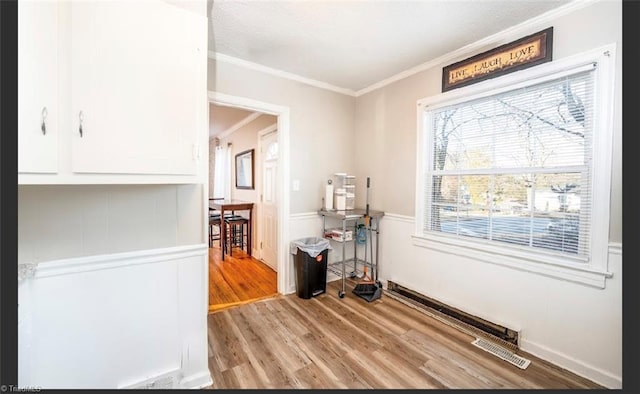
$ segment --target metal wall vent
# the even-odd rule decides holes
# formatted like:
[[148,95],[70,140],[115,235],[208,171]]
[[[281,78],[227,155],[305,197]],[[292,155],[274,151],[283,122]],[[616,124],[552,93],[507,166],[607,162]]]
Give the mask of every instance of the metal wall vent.
[[530,360],[521,357],[502,347],[490,342],[480,338],[478,338],[471,343],[479,348],[488,352],[522,369],[526,369],[530,363]]

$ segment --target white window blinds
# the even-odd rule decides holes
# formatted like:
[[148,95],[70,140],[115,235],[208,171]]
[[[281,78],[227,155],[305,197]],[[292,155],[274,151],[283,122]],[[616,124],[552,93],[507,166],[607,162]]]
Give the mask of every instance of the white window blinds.
[[425,117],[428,132],[425,144],[430,157],[426,173],[425,192],[424,231],[438,232],[549,252],[563,254],[585,260],[589,254],[592,189],[591,179],[593,150],[592,141],[594,126],[594,65],[588,65],[541,82],[462,103],[428,110]]

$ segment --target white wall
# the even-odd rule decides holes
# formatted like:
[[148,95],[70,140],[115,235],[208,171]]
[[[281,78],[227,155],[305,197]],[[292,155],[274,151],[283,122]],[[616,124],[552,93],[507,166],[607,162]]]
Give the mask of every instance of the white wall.
[[[355,137],[359,144],[354,149],[358,190],[364,190],[364,181],[368,175],[372,178],[370,201],[372,208],[391,213],[383,221],[381,227],[381,278],[390,280],[484,318],[521,330],[523,349],[610,387],[621,388],[622,370],[622,267],[621,248],[622,232],[621,125],[622,9],[620,1],[602,1],[576,10],[548,21],[530,25],[465,54],[357,98],[356,105]],[[497,46],[549,27],[554,26],[553,59],[559,59],[611,43],[617,43],[613,159],[611,198],[610,242],[613,247],[609,253],[608,270],[614,274],[602,289],[474,260],[417,246],[410,241],[414,231],[417,100],[440,93],[442,67]],[[357,193],[357,200],[363,202],[364,193]]]
[[235,65],[210,59],[208,73],[208,87],[210,91],[247,98],[290,108],[290,179],[300,181],[300,191],[291,191],[290,213],[300,213],[315,211],[321,208],[324,184],[330,175],[336,172],[352,172],[355,166],[354,155],[354,112],[355,98]]
[[205,243],[206,238],[201,227],[201,219],[204,215],[201,202],[202,185],[66,185],[30,186],[20,185],[18,189],[18,263],[32,263],[67,258]]

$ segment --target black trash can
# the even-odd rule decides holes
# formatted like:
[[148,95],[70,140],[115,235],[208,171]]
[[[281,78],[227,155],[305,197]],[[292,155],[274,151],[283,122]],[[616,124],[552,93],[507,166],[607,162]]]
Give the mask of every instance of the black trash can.
[[297,296],[306,300],[326,292],[327,262],[330,245],[328,239],[311,237],[297,240],[292,242],[291,247],[291,252],[295,255],[296,281]]

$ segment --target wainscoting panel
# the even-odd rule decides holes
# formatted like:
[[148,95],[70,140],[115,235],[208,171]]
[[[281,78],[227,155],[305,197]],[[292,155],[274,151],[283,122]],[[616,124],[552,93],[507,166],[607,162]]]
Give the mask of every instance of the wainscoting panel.
[[[146,387],[198,388],[212,383],[207,366],[207,245],[193,245],[187,246],[42,262],[23,271],[19,286],[19,385],[54,389],[113,388]],[[154,379],[162,379],[162,385],[154,384]]]

